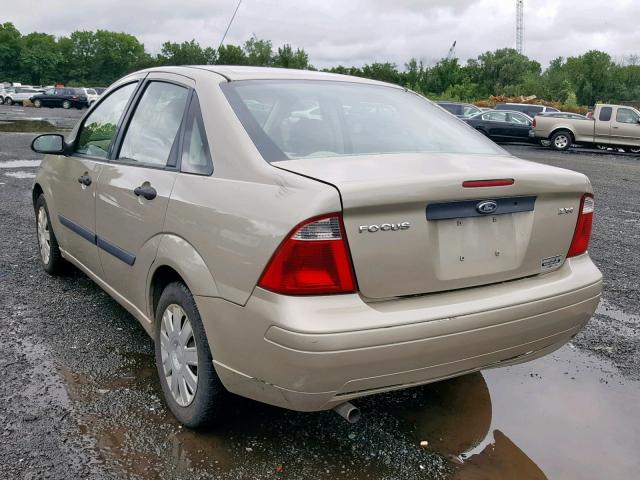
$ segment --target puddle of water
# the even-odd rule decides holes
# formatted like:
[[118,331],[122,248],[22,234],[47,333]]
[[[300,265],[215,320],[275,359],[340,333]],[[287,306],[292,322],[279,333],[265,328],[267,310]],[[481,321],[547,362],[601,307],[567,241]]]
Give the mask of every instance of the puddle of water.
[[0,132],[63,132],[71,129],[61,127],[49,121],[33,119],[21,119],[15,120],[0,121]]
[[[349,425],[332,412],[301,413],[284,410],[236,397],[225,407],[225,421],[207,433],[183,429],[165,408],[147,408],[161,396],[152,355],[125,355],[119,376],[97,387],[113,393],[134,390],[144,393],[149,401],[137,403],[120,422],[101,429],[99,419],[93,419],[91,430],[101,448],[129,473],[148,479],[158,478],[156,472],[169,471],[185,476],[193,473],[220,478],[261,478],[265,476],[296,478],[430,478],[435,471],[457,480],[555,479],[576,480],[611,478],[634,478],[640,465],[637,455],[640,444],[640,419],[636,413],[640,397],[640,382],[625,381],[610,364],[570,347],[566,347],[555,354],[527,364],[477,373],[413,389],[365,398],[356,402],[363,412],[363,420],[355,425]],[[448,466],[437,466],[437,460],[448,458]],[[424,441],[429,442],[426,449],[419,446]]]
[[41,160],[11,160],[9,161],[4,161],[0,162],[0,169],[5,168],[22,168],[37,167],[41,164]]
[[36,174],[30,172],[22,171],[17,171],[13,172],[9,172],[5,173],[5,176],[15,178],[22,179],[35,178]]

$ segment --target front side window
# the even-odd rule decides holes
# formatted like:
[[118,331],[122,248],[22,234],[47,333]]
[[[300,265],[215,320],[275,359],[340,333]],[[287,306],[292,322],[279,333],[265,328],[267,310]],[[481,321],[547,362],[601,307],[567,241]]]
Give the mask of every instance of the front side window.
[[76,152],[101,158],[107,158],[111,144],[115,136],[118,124],[129,100],[138,83],[131,83],[116,90],[103,100],[96,109],[92,111],[85,121],[79,133],[76,149]]
[[600,110],[599,120],[607,122],[611,120],[612,114],[612,107],[602,107],[601,112]]
[[220,85],[239,119],[266,161],[276,161],[301,158],[381,154],[431,152],[501,154],[505,152],[491,142],[471,133],[468,127],[422,97],[399,88],[346,82],[303,80],[250,80],[230,82]]
[[616,119],[617,123],[622,123],[637,124],[640,118],[636,112],[631,109],[625,108],[619,108],[617,112]]
[[147,86],[133,115],[119,153],[119,158],[151,165],[162,166],[166,165],[179,129],[185,110],[189,90],[184,87],[169,83],[161,82],[151,82]]

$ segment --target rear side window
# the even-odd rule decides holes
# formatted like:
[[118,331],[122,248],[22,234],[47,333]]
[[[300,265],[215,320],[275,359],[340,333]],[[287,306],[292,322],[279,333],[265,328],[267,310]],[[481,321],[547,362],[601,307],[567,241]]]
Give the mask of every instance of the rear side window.
[[197,95],[193,94],[186,122],[181,157],[181,172],[205,175],[210,175],[213,171],[213,166],[209,147]]
[[115,136],[118,124],[129,100],[138,83],[131,83],[120,88],[111,93],[86,119],[79,133],[76,148],[76,152],[101,158],[107,158],[111,144]]
[[491,112],[486,114],[482,117],[484,121],[500,122],[506,122],[507,120],[507,114],[502,112]]
[[601,121],[610,121],[612,116],[612,107],[603,107],[600,112],[599,119]]
[[156,81],[149,83],[144,92],[131,119],[120,150],[119,158],[151,165],[165,166],[168,160],[185,112],[187,99],[189,92],[187,88],[174,84]]

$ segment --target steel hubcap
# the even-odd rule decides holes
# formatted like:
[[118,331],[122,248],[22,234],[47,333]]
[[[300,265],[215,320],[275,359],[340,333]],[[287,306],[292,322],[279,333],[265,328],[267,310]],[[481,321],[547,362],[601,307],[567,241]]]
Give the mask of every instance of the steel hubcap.
[[50,233],[47,214],[45,208],[41,206],[38,211],[37,222],[37,229],[39,245],[41,256],[45,265],[49,263],[51,247],[50,244]]
[[197,390],[198,378],[198,368],[197,347],[191,324],[184,310],[178,304],[171,304],[164,310],[160,328],[160,344],[162,365],[165,379],[174,399],[180,406],[185,407],[192,403]]
[[555,145],[560,148],[562,148],[566,147],[568,143],[568,139],[566,136],[562,135],[558,136],[557,136],[555,140]]

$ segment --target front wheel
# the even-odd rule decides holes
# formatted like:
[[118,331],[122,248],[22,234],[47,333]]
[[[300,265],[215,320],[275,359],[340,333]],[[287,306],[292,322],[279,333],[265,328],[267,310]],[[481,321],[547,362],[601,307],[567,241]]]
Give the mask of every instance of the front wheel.
[[632,148],[631,147],[630,152],[636,154],[640,153],[640,148]]
[[67,100],[65,100],[64,102],[63,100],[62,106],[64,109],[68,109],[71,108],[71,102]]
[[36,201],[35,205],[37,238],[42,264],[46,272],[52,275],[58,275],[63,274],[67,266],[66,262],[62,256],[56,237],[51,225],[47,206],[44,195],[42,193]]
[[160,297],[155,318],[155,360],[165,400],[170,410],[181,423],[190,428],[201,428],[214,422],[220,413],[226,392],[214,369],[212,358],[207,339],[196,303],[189,289],[181,282],[174,282],[167,286]]
[[550,139],[552,148],[558,151],[566,151],[571,147],[572,143],[572,136],[569,132],[565,131],[559,131],[554,133]]
[[37,99],[35,100],[34,100],[33,104],[35,108],[40,108],[42,107],[42,103],[41,100]]
[[5,98],[4,103],[5,105],[9,105],[9,106],[13,105],[13,100],[10,98]]

